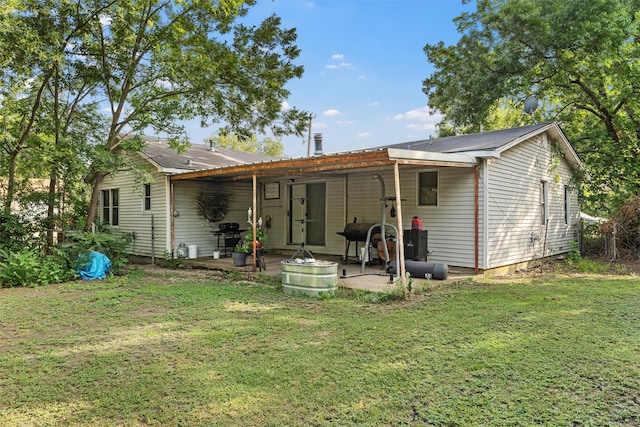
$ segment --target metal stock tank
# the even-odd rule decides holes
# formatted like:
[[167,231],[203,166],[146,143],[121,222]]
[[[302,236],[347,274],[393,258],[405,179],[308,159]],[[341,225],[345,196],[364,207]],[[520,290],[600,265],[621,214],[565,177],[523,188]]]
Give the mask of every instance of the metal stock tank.
[[328,261],[305,259],[298,259],[282,260],[282,278],[283,290],[285,294],[294,296],[301,295],[312,297],[331,296],[335,293],[338,287],[338,263]]

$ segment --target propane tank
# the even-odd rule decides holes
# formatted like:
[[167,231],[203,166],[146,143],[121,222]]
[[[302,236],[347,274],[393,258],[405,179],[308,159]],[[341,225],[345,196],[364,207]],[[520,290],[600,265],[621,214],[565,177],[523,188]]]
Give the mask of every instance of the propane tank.
[[177,249],[177,258],[187,258],[188,254],[188,250],[187,246],[183,243],[180,243],[179,247]]
[[411,225],[412,230],[422,230],[422,220],[420,217],[416,216],[414,216],[411,223],[412,227]]

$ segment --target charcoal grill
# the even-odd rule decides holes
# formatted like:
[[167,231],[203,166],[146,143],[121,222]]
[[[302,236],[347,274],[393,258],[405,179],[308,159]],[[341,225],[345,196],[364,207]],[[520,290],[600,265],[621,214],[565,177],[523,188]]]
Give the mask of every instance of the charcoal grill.
[[[354,217],[354,222],[346,224],[344,230],[341,232],[337,232],[338,235],[342,235],[346,240],[347,243],[342,264],[348,264],[348,256],[351,242],[355,242],[355,246],[356,260],[359,254],[358,247],[359,242],[366,242],[368,230],[375,224],[373,223],[357,223]],[[372,244],[376,245],[378,240],[380,240],[380,227],[378,226],[372,230],[371,236]],[[370,253],[368,258],[371,259]]]
[[227,258],[227,250],[235,247],[240,240],[240,233],[246,230],[240,230],[239,223],[231,222],[227,222],[225,223],[219,223],[218,227],[218,231],[214,231],[213,233],[217,238],[217,248],[218,250],[222,249],[224,254],[223,256]]

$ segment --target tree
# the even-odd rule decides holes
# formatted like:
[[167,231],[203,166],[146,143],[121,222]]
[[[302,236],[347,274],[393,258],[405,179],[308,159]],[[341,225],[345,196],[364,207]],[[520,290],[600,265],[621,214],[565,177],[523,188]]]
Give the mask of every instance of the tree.
[[[182,121],[199,116],[203,123],[223,123],[228,130],[242,136],[268,131],[277,136],[289,133],[303,134],[306,114],[295,109],[281,111],[281,102],[288,97],[287,82],[302,75],[303,68],[293,63],[298,54],[295,29],[282,29],[278,16],[270,16],[258,25],[248,25],[246,15],[256,0],[118,0],[77,0],[73,2],[62,0],[11,0],[7,7],[8,17],[0,27],[6,31],[2,40],[20,39],[18,28],[32,29],[35,24],[28,5],[42,3],[50,15],[75,24],[55,33],[56,61],[68,61],[84,65],[81,74],[66,74],[60,77],[71,87],[80,87],[79,83],[91,86],[91,96],[83,99],[83,103],[97,105],[104,111],[104,140],[89,140],[87,146],[92,169],[88,179],[93,186],[87,217],[87,228],[95,220],[102,183],[105,177],[123,162],[119,154],[123,148],[141,150],[140,138],[130,138],[150,130],[168,135],[175,149],[188,144]],[[45,82],[63,67],[38,67],[38,88],[46,88]],[[24,68],[10,69],[2,74],[4,78],[25,81],[28,74]],[[36,52],[46,50],[48,39],[36,31]],[[30,103],[33,113],[41,109],[41,102]]]
[[[462,35],[456,45],[446,46],[442,43],[424,46],[427,57],[437,70],[423,82],[423,90],[428,97],[429,106],[442,112],[444,116],[443,125],[466,130],[491,129],[498,110],[509,104],[522,104],[529,95],[534,94],[540,99],[543,108],[536,113],[537,120],[556,120],[560,123],[587,166],[590,178],[584,182],[583,194],[593,212],[606,212],[640,191],[640,36],[640,2],[636,0],[594,0],[587,2],[563,0],[478,0],[476,13],[464,13],[455,19],[458,30]],[[511,123],[525,120],[524,115],[519,119],[512,116]]]
[[284,147],[281,141],[278,141],[268,137],[261,141],[259,141],[257,135],[253,134],[246,138],[241,138],[236,134],[233,133],[229,135],[223,134],[211,137],[207,140],[216,146],[233,149],[235,150],[254,153],[262,153],[276,157],[280,157],[283,155]]
[[93,191],[87,219],[88,225],[94,220],[103,179],[114,167],[113,154],[117,154],[125,140],[124,135],[141,133],[148,128],[169,134],[176,146],[187,143],[184,130],[178,123],[182,120],[199,117],[205,122],[224,122],[230,130],[241,135],[268,129],[276,135],[293,132],[300,134],[303,129],[303,114],[294,109],[281,111],[281,103],[290,93],[283,87],[290,79],[300,77],[304,69],[292,63],[300,51],[295,45],[296,35],[294,30],[282,30],[279,17],[271,16],[255,27],[246,25],[241,20],[255,0],[240,1],[236,0],[217,1],[211,0],[187,1],[127,0],[109,8],[102,20],[94,26],[90,41],[83,45],[81,52],[95,61],[97,78],[111,114],[107,141],[98,147],[99,155],[93,165]]
[[[85,78],[89,69],[84,58],[69,54],[71,47],[81,42],[92,21],[97,20],[105,9],[113,4],[115,0],[83,4],[68,0],[11,0],[3,5],[0,27],[0,47],[3,54],[0,66],[0,97],[3,101],[0,110],[4,124],[2,146],[7,168],[1,172],[7,179],[7,193],[3,202],[5,215],[9,214],[16,191],[21,190],[18,178],[26,183],[29,178],[49,178],[50,185],[47,193],[27,188],[18,196],[21,201],[37,201],[40,192],[40,204],[47,204],[46,225],[49,248],[53,243],[53,232],[59,215],[63,212],[65,199],[74,193],[74,183],[81,182],[87,143],[95,141],[101,127],[101,119],[96,116],[96,104],[94,100],[87,102],[95,92],[95,81]],[[63,186],[59,180],[60,176],[64,178]]]

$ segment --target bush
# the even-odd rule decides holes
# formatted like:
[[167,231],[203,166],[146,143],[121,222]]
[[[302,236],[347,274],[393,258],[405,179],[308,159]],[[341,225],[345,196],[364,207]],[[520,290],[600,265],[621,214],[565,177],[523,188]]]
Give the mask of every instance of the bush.
[[635,196],[617,212],[614,218],[616,225],[616,236],[618,244],[618,250],[620,258],[631,259],[638,259],[640,256],[640,196]]
[[20,251],[26,247],[33,247],[37,246],[37,240],[34,236],[36,231],[34,226],[31,222],[19,215],[15,214],[7,214],[0,211],[0,249],[12,251]]
[[27,248],[17,252],[6,250],[0,250],[0,286],[4,287],[23,286],[33,287],[37,286],[63,282],[75,278],[75,271],[67,266],[65,260],[57,255],[48,256],[43,258],[42,254],[38,251]]
[[120,274],[129,261],[127,251],[131,243],[131,236],[128,234],[117,234],[106,231],[86,232],[74,232],[68,233],[67,238],[60,247],[59,251],[71,268],[78,269],[83,267],[82,262],[86,262],[86,257],[81,257],[81,255],[87,254],[92,251],[100,252],[107,256],[111,262],[111,274]]

